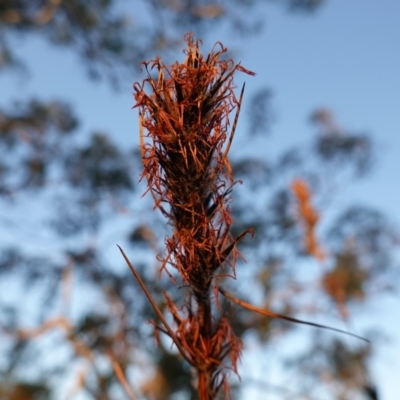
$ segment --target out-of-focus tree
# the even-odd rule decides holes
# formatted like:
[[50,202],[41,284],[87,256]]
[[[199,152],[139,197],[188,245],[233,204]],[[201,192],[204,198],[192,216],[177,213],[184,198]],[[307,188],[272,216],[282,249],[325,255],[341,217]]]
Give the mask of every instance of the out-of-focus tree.
[[[139,272],[163,311],[168,309],[161,291],[169,289],[177,299],[186,288],[175,289],[168,279],[158,280],[155,256],[162,251],[165,228],[157,217],[142,205],[147,218],[127,221],[126,213],[135,195],[136,178],[142,169],[138,151],[119,148],[107,132],[93,132],[85,145],[75,140],[79,122],[72,107],[63,99],[44,103],[37,99],[17,99],[0,110],[0,198],[2,210],[28,197],[31,208],[42,206],[37,218],[44,218],[43,232],[56,236],[63,250],[57,254],[36,252],[16,238],[14,243],[0,245],[0,272],[2,281],[10,283],[20,295],[20,303],[0,303],[0,323],[4,361],[1,365],[0,399],[28,399],[71,398],[79,391],[94,399],[116,399],[133,390],[136,397],[152,399],[195,398],[192,371],[161,337],[156,345],[151,325],[144,322],[156,316],[120,260],[107,260],[97,239],[116,228],[124,231],[127,245],[134,251]],[[388,219],[379,211],[355,205],[325,222],[324,214],[332,203],[326,202],[328,182],[367,175],[372,164],[373,146],[369,135],[340,128],[329,109],[313,111],[311,119],[318,129],[311,147],[289,149],[276,159],[232,157],[234,177],[246,181],[246,192],[239,195],[234,205],[235,229],[238,233],[249,227],[255,228],[255,238],[243,240],[239,248],[253,272],[241,283],[236,295],[249,302],[254,301],[248,290],[264,300],[261,306],[289,316],[312,318],[334,308],[343,319],[351,320],[353,307],[368,307],[368,300],[380,292],[396,289],[392,247],[398,239]],[[185,31],[193,29],[203,34],[221,24],[227,24],[247,35],[258,32],[264,22],[257,10],[266,6],[257,0],[215,2],[195,0],[155,0],[138,2],[134,6],[111,0],[24,0],[3,0],[0,4],[0,72],[29,66],[29,60],[19,58],[12,44],[15,39],[28,41],[32,36],[45,38],[51,45],[65,48],[81,57],[91,79],[106,78],[116,87],[127,76],[137,76],[139,62],[158,52],[170,60]],[[359,393],[377,396],[369,378],[368,361],[374,350],[374,342],[367,348],[361,341],[351,346],[341,336],[319,333],[302,353],[283,361],[289,370],[295,371],[296,383],[282,389],[281,398],[318,398],[323,390],[334,398],[352,399]],[[254,332],[258,341],[266,347],[297,333],[295,325],[270,319],[221,302],[229,310],[235,332],[246,343],[247,333]],[[270,91],[264,87],[251,99],[249,135],[270,129]],[[322,5],[322,0],[286,0],[278,3],[291,11],[312,12]],[[322,263],[321,272],[305,281],[297,265],[307,265],[306,261]],[[72,288],[81,305],[78,316],[69,316]],[[22,306],[32,301],[38,306],[26,317]],[[240,386],[233,385],[233,396],[240,399]],[[62,383],[67,375],[72,383],[66,388]],[[317,211],[317,204],[322,204],[321,217]],[[1,229],[6,231],[8,222],[2,222]],[[132,388],[123,380],[129,378]]]

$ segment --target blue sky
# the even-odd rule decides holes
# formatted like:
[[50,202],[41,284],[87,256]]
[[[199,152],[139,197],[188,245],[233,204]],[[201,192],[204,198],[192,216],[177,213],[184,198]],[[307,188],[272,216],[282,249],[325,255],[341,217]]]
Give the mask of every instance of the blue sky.
[[[355,186],[346,186],[346,191],[339,196],[338,205],[345,205],[356,200],[379,207],[400,227],[400,190],[398,184],[400,164],[400,2],[396,0],[327,0],[327,4],[312,16],[290,16],[278,7],[268,6],[261,9],[265,16],[265,27],[261,35],[244,39],[222,28],[212,32],[205,42],[205,51],[218,39],[232,49],[245,67],[256,72],[256,77],[245,77],[247,94],[262,85],[270,87],[274,93],[272,104],[277,119],[266,142],[247,141],[239,134],[232,151],[259,152],[259,143],[264,143],[270,154],[291,144],[302,144],[311,138],[316,130],[307,122],[311,112],[321,106],[332,109],[339,125],[349,130],[370,133],[377,145],[377,161],[374,171],[368,178]],[[31,73],[29,79],[11,74],[0,76],[0,105],[4,107],[11,99],[28,98],[39,94],[42,99],[65,98],[73,104],[82,122],[81,131],[85,134],[92,130],[112,131],[118,142],[130,147],[137,142],[137,123],[136,112],[131,110],[133,104],[132,81],[124,83],[121,92],[114,92],[107,85],[89,82],[79,60],[69,52],[52,49],[37,38],[26,43],[18,42],[20,56],[28,60]],[[379,353],[374,367],[382,400],[392,400],[400,388],[397,377],[400,370],[400,341],[396,336],[396,327],[400,326],[399,299],[384,302],[371,311],[373,318],[388,327],[394,341]]]

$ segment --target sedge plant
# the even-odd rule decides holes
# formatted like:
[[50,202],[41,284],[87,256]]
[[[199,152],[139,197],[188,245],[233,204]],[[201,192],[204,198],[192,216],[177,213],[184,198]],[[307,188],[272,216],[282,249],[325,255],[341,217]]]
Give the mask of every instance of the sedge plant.
[[[235,92],[234,75],[236,71],[251,75],[255,73],[232,61],[221,59],[227,49],[219,42],[207,56],[201,55],[200,41],[196,41],[190,33],[185,38],[188,46],[184,62],[165,66],[159,58],[143,63],[148,75],[143,82],[134,84],[135,107],[139,108],[141,152],[144,169],[142,175],[146,180],[155,205],[167,219],[172,231],[166,239],[165,254],[161,261],[160,271],[165,271],[176,284],[189,287],[189,294],[178,304],[164,291],[167,308],[173,318],[173,327],[169,324],[125,253],[120,249],[125,259],[158,316],[160,323],[155,325],[156,329],[170,337],[182,356],[196,371],[197,392],[200,400],[213,400],[222,390],[225,397],[229,396],[228,374],[230,370],[237,371],[237,364],[242,348],[241,341],[232,330],[228,318],[219,306],[219,296],[266,316],[322,327],[317,324],[309,323],[261,309],[238,299],[224,289],[218,280],[222,276],[235,277],[235,264],[238,257],[237,243],[248,233],[252,235],[253,231],[249,228],[236,237],[231,234],[232,218],[229,205],[232,189],[235,184],[228,156],[240,112],[244,89],[244,84],[238,97]],[[230,115],[233,110],[236,116],[230,126]]]

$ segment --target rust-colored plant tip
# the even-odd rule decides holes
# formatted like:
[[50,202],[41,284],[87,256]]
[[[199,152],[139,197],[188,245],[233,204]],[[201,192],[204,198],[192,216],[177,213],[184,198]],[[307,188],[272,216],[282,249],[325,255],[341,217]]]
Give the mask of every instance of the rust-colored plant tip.
[[[161,270],[167,270],[172,267],[178,272],[183,283],[191,289],[191,299],[185,299],[186,314],[165,294],[168,308],[175,320],[174,340],[184,357],[198,370],[198,391],[200,399],[213,399],[221,387],[227,388],[226,371],[223,361],[228,355],[232,361],[229,367],[236,371],[236,364],[242,344],[232,331],[226,318],[213,310],[214,293],[218,294],[218,276],[227,268],[231,268],[230,275],[235,275],[235,263],[238,253],[235,245],[250,229],[237,238],[231,237],[230,230],[233,221],[227,204],[234,184],[231,167],[227,156],[234,134],[240,110],[244,86],[238,99],[234,93],[233,76],[236,70],[253,75],[255,74],[230,60],[219,59],[227,51],[219,42],[206,58],[200,51],[200,41],[195,42],[192,35],[185,36],[188,45],[185,62],[165,66],[159,58],[144,64],[149,76],[142,82],[134,85],[136,104],[139,110],[141,124],[150,140],[146,144],[141,131],[141,147],[144,169],[143,176],[148,180],[148,189],[152,194],[157,206],[170,222],[173,232],[166,240],[166,254]],[[235,108],[237,113],[230,131],[229,115]],[[169,334],[167,327],[159,327],[161,331]],[[157,74],[156,78],[151,75],[154,69]]]
[[299,217],[303,224],[305,230],[304,241],[304,246],[307,253],[313,256],[318,260],[323,262],[325,255],[317,240],[315,229],[319,219],[319,215],[311,203],[311,193],[307,184],[303,179],[294,179],[291,185],[291,189],[297,200],[297,205]]

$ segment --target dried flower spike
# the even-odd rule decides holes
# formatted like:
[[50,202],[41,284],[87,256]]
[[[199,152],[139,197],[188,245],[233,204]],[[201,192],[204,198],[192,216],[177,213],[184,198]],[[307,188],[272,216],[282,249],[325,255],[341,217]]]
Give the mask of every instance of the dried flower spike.
[[[247,232],[234,239],[230,233],[232,218],[227,205],[234,183],[227,155],[233,138],[240,110],[244,87],[239,98],[234,94],[233,75],[237,70],[251,75],[255,74],[230,60],[220,60],[226,50],[219,42],[207,58],[202,55],[199,47],[200,41],[195,42],[189,33],[185,38],[188,44],[185,62],[166,67],[159,58],[144,64],[149,75],[142,84],[134,84],[136,105],[139,109],[141,123],[150,141],[146,143],[141,131],[141,146],[144,169],[143,176],[148,180],[148,189],[154,197],[156,205],[168,219],[173,231],[166,241],[167,253],[161,268],[176,270],[184,284],[191,288],[191,296],[195,301],[186,300],[187,313],[183,315],[167,294],[167,304],[177,326],[174,335],[184,356],[198,370],[198,391],[201,399],[213,399],[221,386],[227,387],[223,359],[230,355],[234,371],[241,346],[223,315],[215,315],[212,305],[214,293],[218,293],[216,277],[222,268],[230,267],[234,275],[237,255],[236,244]],[[236,108],[235,120],[230,131],[229,114]],[[164,332],[169,334],[169,327],[159,327]],[[158,73],[156,77],[151,74],[154,69]]]
[[[153,196],[156,205],[167,218],[172,228],[172,235],[166,239],[166,255],[159,270],[166,270],[173,279],[178,275],[183,283],[190,288],[190,294],[183,304],[177,305],[168,294],[164,292],[167,308],[173,318],[175,327],[171,328],[161,311],[135,269],[121,248],[122,254],[155,311],[162,325],[155,328],[170,336],[182,356],[197,372],[197,388],[200,400],[214,400],[222,387],[228,396],[227,367],[236,372],[236,366],[241,350],[241,342],[234,334],[222,311],[212,305],[214,301],[218,306],[218,292],[233,303],[265,316],[342,332],[366,340],[350,333],[310,322],[300,320],[257,307],[237,298],[218,286],[218,274],[222,274],[221,269],[230,268],[231,275],[235,275],[235,264],[238,253],[235,245],[248,233],[254,234],[250,228],[235,238],[229,233],[233,222],[228,205],[233,185],[232,169],[227,157],[237,124],[244,90],[243,86],[239,99],[234,95],[233,76],[237,70],[251,75],[255,74],[230,60],[220,60],[221,55],[227,50],[218,42],[219,51],[214,49],[206,58],[200,52],[199,41],[195,42],[190,33],[186,37],[188,47],[184,63],[165,66],[159,58],[144,64],[148,74],[143,83],[134,85],[136,105],[139,109],[141,149],[144,168],[142,176],[148,180],[148,190]],[[299,211],[306,228],[306,249],[317,258],[323,256],[314,237],[314,229],[319,217],[310,204],[308,188],[304,181],[294,180],[292,189],[298,201]],[[237,112],[230,132],[229,115],[235,108]],[[229,367],[223,363],[228,356],[231,362]],[[157,72],[157,78],[151,75],[154,68]],[[145,143],[144,129],[149,140]],[[145,92],[150,86],[150,93]]]

